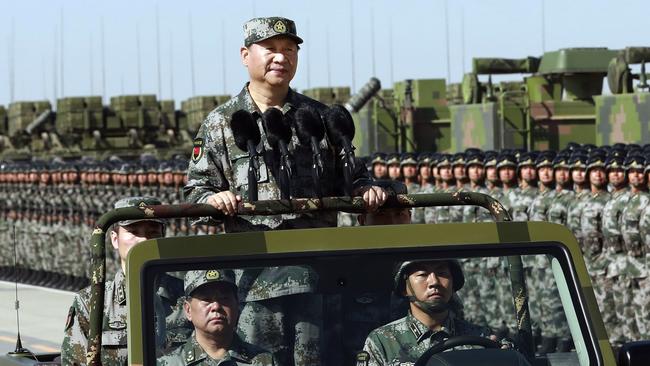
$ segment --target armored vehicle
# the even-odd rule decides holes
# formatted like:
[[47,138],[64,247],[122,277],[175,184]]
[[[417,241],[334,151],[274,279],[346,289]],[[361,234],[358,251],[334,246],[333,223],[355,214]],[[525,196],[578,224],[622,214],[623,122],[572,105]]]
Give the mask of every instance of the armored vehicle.
[[[452,337],[424,352],[415,365],[617,365],[600,315],[582,255],[575,239],[564,226],[542,222],[512,222],[506,210],[490,196],[474,193],[402,195],[391,197],[384,208],[402,209],[429,206],[476,205],[490,211],[496,223],[372,226],[348,228],[327,228],[241,233],[149,240],[138,244],[130,250],[126,266],[128,315],[127,320],[129,363],[135,365],[154,365],[157,357],[169,351],[163,339],[166,328],[158,308],[161,280],[164,276],[177,276],[179,272],[202,270],[214,274],[223,270],[258,273],[272,268],[299,267],[308,273],[323,301],[321,332],[321,364],[366,365],[371,354],[359,351],[368,332],[408,313],[399,286],[399,273],[404,263],[445,260],[463,264],[451,277],[460,284],[456,293],[461,300],[480,297],[480,302],[461,306],[456,315],[478,324],[490,325],[484,316],[496,307],[503,307],[502,320],[508,327],[510,346],[499,350],[500,344],[486,338],[464,336]],[[221,212],[207,205],[144,206],[114,210],[101,217],[92,235],[93,263],[91,303],[104,303],[106,246],[105,234],[113,223],[123,220],[182,217],[211,217],[222,220]],[[522,265],[522,256],[541,264],[548,277],[547,286],[558,292],[554,304],[572,338],[572,345],[564,351],[542,355],[536,354],[531,329],[531,308],[538,307],[543,299],[530,296],[532,278]],[[240,215],[254,215],[341,210],[360,213],[365,212],[361,197],[343,198],[303,199],[243,203],[237,208]],[[88,364],[100,364],[102,307],[91,307]],[[29,352],[19,352],[0,357],[0,365],[57,365],[57,354],[33,354]],[[619,354],[619,365],[645,365],[650,343],[626,344]],[[482,272],[482,263],[497,263],[490,271]],[[488,287],[480,288],[476,282],[488,281]],[[465,349],[474,344],[485,348]],[[491,292],[500,288],[507,291],[500,293]]]

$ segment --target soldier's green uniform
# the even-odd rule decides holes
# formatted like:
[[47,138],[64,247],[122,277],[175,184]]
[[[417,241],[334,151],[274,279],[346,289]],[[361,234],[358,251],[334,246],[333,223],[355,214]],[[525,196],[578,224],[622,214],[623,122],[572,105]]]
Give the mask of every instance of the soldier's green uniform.
[[258,347],[243,341],[236,335],[234,336],[233,343],[224,358],[217,360],[211,358],[201,347],[196,340],[196,334],[192,333],[190,340],[178,348],[168,355],[162,357],[157,360],[157,365],[162,366],[188,366],[203,365],[207,366],[228,365],[234,365],[241,366],[245,365],[264,366],[275,365],[272,354]]

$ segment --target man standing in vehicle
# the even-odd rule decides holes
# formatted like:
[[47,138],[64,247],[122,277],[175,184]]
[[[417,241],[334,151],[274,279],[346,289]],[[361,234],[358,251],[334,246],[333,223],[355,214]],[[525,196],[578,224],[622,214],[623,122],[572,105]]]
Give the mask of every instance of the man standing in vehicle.
[[[289,85],[297,69],[299,45],[304,41],[298,36],[294,21],[282,17],[253,18],[244,24],[244,44],[240,50],[241,59],[249,74],[249,81],[239,94],[210,113],[199,129],[188,170],[188,183],[184,189],[186,199],[192,203],[208,203],[229,216],[224,222],[225,232],[234,232],[317,227],[332,227],[337,225],[337,212],[328,212],[310,215],[298,214],[249,217],[235,216],[239,202],[247,201],[249,154],[238,148],[230,124],[233,113],[242,110],[249,112],[255,120],[262,138],[257,148],[264,156],[257,163],[258,195],[260,200],[279,199],[282,194],[269,166],[273,162],[266,158],[268,149],[262,115],[268,108],[279,108],[285,116],[293,117],[298,109],[309,108],[322,116],[328,110],[325,105],[292,90]],[[319,337],[322,307],[322,299],[317,295],[315,274],[302,266],[268,267],[261,273],[254,271],[242,271],[237,278],[241,301],[243,305],[239,329],[244,340],[271,350],[281,365],[310,365],[319,363],[320,357]],[[319,151],[323,164],[319,187],[315,186],[312,179],[313,153],[311,146],[302,146],[294,134],[288,147],[296,164],[290,179],[291,197],[306,198],[318,197],[318,188],[324,197],[342,195],[342,175],[335,171],[336,154],[324,137],[315,145]],[[378,187],[373,187],[367,169],[360,161],[352,175],[354,195],[362,196],[369,210],[376,210],[386,199],[385,191]],[[282,314],[293,314],[292,318],[285,318]],[[321,121],[304,121],[313,124]]]

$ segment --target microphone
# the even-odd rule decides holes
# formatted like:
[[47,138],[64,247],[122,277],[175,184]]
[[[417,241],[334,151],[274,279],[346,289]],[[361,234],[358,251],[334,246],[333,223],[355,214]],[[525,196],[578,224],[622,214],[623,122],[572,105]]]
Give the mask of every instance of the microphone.
[[230,125],[234,138],[236,146],[243,151],[248,151],[249,158],[248,179],[248,198],[250,202],[258,200],[258,189],[257,182],[259,174],[259,163],[257,159],[258,156],[256,147],[260,143],[261,135],[257,123],[250,112],[243,110],[239,110],[232,114]]
[[266,132],[267,140],[272,149],[280,154],[280,160],[278,176],[278,180],[282,199],[290,199],[291,193],[290,184],[291,170],[290,157],[288,149],[293,133],[291,127],[290,122],[284,114],[277,108],[268,108],[263,115],[263,119]]
[[322,191],[320,183],[320,178],[323,171],[323,164],[320,149],[319,142],[324,138],[325,132],[322,119],[319,113],[314,109],[310,107],[304,107],[298,109],[295,114],[295,126],[296,134],[301,145],[306,146],[310,146],[312,151],[312,178],[314,185],[314,189],[318,198],[322,198]]
[[327,110],[325,121],[327,129],[327,133],[329,140],[333,145],[337,151],[340,151],[340,160],[342,165],[344,180],[344,191],[346,196],[352,196],[353,182],[353,172],[355,168],[355,159],[354,148],[352,143],[355,133],[355,126],[350,112],[343,105],[334,105]]

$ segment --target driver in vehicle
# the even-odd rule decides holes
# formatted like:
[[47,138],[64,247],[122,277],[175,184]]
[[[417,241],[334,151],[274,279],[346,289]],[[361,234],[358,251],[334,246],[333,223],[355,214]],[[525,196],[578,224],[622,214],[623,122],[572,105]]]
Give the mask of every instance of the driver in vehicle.
[[[357,365],[391,365],[414,364],[423,353],[433,346],[455,336],[476,336],[496,339],[490,329],[470,323],[457,316],[451,306],[452,296],[464,286],[464,275],[458,260],[428,260],[426,261],[409,261],[401,263],[395,276],[395,292],[409,300],[409,312],[407,316],[373,330],[366,339],[363,351],[357,354]],[[461,346],[454,349],[464,348],[469,346]]]
[[194,326],[195,330],[187,341],[181,346],[168,355],[158,358],[157,364],[167,366],[184,365],[257,365],[264,366],[276,364],[272,354],[264,349],[245,342],[239,338],[235,331],[239,315],[239,305],[235,280],[235,273],[231,270],[214,270],[203,271],[189,271],[186,275],[184,281],[184,289],[186,297],[183,308],[186,317]]

